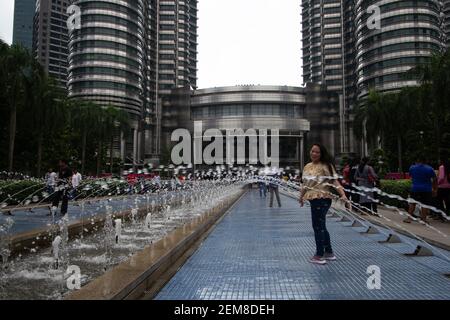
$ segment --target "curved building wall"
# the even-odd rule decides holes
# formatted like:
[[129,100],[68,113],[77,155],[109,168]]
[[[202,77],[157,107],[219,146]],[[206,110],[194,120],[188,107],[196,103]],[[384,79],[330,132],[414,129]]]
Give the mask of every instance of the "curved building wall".
[[[438,1],[430,0],[358,0],[355,7],[356,45],[356,64],[358,96],[363,97],[367,95],[370,87],[384,92],[401,89],[406,86],[416,85],[416,81],[406,80],[405,73],[419,63],[425,62],[434,52],[441,49],[440,10]],[[371,14],[367,13],[367,9],[371,4],[379,7],[381,11],[381,29],[371,29],[367,28],[367,22]]]
[[228,129],[241,128],[245,130],[250,128],[259,129],[279,129],[285,131],[300,133],[309,131],[309,123],[305,118],[305,104],[306,100],[303,88],[285,87],[257,86],[228,87],[200,90],[194,91],[191,102],[191,120],[202,120],[209,127],[220,129]]
[[170,145],[171,133],[177,128],[185,128],[192,132],[194,131],[194,122],[202,122],[202,132],[212,128],[220,130],[225,134],[229,130],[244,130],[253,129],[258,130],[265,129],[269,135],[274,133],[268,130],[279,129],[280,161],[282,165],[292,165],[296,167],[301,166],[301,150],[303,150],[304,136],[310,129],[310,123],[305,117],[305,107],[306,100],[304,88],[268,86],[235,86],[193,90],[188,88],[173,90],[171,95],[172,101],[163,101],[163,137],[166,145]]
[[443,20],[444,26],[446,44],[447,48],[450,48],[450,0],[444,0],[444,22]]
[[95,101],[103,105],[110,104],[121,108],[129,112],[137,118],[141,116],[143,104],[142,98],[143,90],[143,81],[144,19],[143,14],[144,4],[143,0],[77,0],[73,3],[79,6],[82,12],[81,29],[73,31],[70,39],[69,72],[68,83],[70,97],[78,98]]
[[265,129],[269,130],[278,129],[280,136],[280,162],[285,165],[301,166],[305,148],[311,143],[316,142],[323,143],[334,154],[338,152],[338,103],[336,94],[324,91],[320,86],[309,85],[305,87],[275,86],[242,86],[220,87],[197,90],[191,90],[187,87],[174,90],[163,101],[163,144],[170,145],[171,132],[178,128],[185,128],[192,132],[194,131],[194,121],[201,121],[203,131],[210,129],[218,129],[222,131],[241,129],[245,131],[249,129]]

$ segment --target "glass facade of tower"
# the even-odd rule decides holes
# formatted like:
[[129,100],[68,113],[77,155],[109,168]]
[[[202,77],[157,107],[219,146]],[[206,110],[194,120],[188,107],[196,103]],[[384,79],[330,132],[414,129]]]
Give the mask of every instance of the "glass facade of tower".
[[197,0],[187,0],[185,1],[177,0],[171,1],[159,1],[159,54],[158,58],[159,80],[159,89],[161,94],[169,94],[170,90],[178,87],[191,86],[195,88],[197,79],[196,76],[197,71],[196,67],[197,59]]
[[[357,40],[356,45],[357,53],[356,57],[357,67],[357,82],[359,98],[367,95],[370,87],[384,92],[399,89],[409,85],[415,85],[416,83],[405,78],[405,73],[417,64],[425,62],[435,52],[442,48],[440,24],[439,20],[440,14],[440,7],[438,1],[422,0],[413,1],[359,0],[356,4],[356,14],[355,19]],[[367,8],[371,5],[378,5],[381,11],[381,29],[369,29],[367,24],[370,14],[367,13]]]
[[[303,82],[319,84],[341,95],[340,110],[340,139],[343,152],[354,152],[356,147],[352,131],[353,109],[359,99],[365,99],[371,87],[383,92],[401,89],[409,85],[417,85],[415,81],[407,80],[405,73],[419,63],[425,62],[433,53],[442,49],[445,41],[444,30],[449,30],[450,1],[416,0],[302,0],[303,36]],[[366,9],[373,5],[381,9],[380,29],[369,29],[368,23],[373,14]]]
[[36,0],[15,0],[14,9],[13,36],[13,44],[20,44],[30,50],[32,49],[33,41],[33,20],[35,12],[35,8]]
[[68,35],[67,22],[68,17],[67,12],[67,8],[70,4],[70,0],[38,0],[36,3],[36,9],[34,17],[33,38],[33,52],[35,57],[44,67],[47,71],[49,75],[53,77],[63,89],[67,87],[68,52],[68,43],[69,39]]
[[330,90],[341,91],[343,86],[343,56],[342,9],[341,0],[303,0],[302,4],[303,26],[303,72],[304,82],[320,83],[327,86]]
[[95,101],[103,105],[113,105],[125,109],[136,118],[140,118],[142,111],[143,81],[144,33],[143,0],[127,1],[89,1],[74,1],[81,8],[82,16],[82,28],[71,33],[70,48],[69,90],[72,97]]
[[[171,92],[173,88],[188,86],[196,87],[197,0],[174,1],[152,0],[74,0],[73,3],[81,8],[81,29],[73,31],[70,37],[69,75],[68,84],[70,97],[93,101],[101,105],[113,105],[127,111],[132,115],[134,136],[125,148],[121,147],[122,158],[145,159],[156,158],[160,152],[160,137],[162,113],[161,97]],[[134,149],[132,156],[125,150]]]
[[447,47],[448,48],[450,48],[450,0],[444,0],[443,6],[444,14],[444,23],[445,39]]

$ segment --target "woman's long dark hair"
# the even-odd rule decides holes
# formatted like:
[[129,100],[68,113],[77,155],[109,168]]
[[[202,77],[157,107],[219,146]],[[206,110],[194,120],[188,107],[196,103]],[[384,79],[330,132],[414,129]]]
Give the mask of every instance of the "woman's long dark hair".
[[316,143],[312,145],[312,147],[317,146],[320,150],[320,162],[326,165],[327,165],[330,175],[332,176],[335,171],[334,160],[333,158],[328,151],[324,146],[318,143]]
[[369,158],[367,157],[363,157],[365,158],[362,158],[361,162],[358,168],[359,173],[363,173],[364,168],[367,164],[369,162]]

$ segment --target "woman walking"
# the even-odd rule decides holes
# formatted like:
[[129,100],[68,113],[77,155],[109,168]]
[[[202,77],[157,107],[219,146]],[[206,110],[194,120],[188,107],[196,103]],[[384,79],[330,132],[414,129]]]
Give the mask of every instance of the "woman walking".
[[[369,160],[366,156],[361,161],[361,162],[355,174],[355,179],[358,186],[369,188],[374,188],[376,181],[378,178],[373,168],[368,164]],[[364,191],[364,196],[362,195],[360,196],[359,203],[368,210],[368,213],[375,212],[377,212],[377,204],[371,199],[375,199],[374,192],[370,191]]]
[[[445,212],[447,216],[450,216],[450,161],[444,160],[442,164],[439,168],[438,181],[438,188],[437,195],[439,202],[439,209]],[[445,221],[445,217],[441,217],[443,221]]]
[[319,144],[314,144],[310,152],[311,162],[304,167],[303,176],[303,183],[300,196],[300,205],[303,206],[305,201],[309,201],[311,206],[312,225],[314,232],[316,247],[316,253],[310,260],[311,263],[323,265],[330,261],[336,260],[331,246],[330,235],[326,228],[326,215],[332,203],[331,187],[337,190],[342,200],[348,201],[343,188],[338,181],[336,171],[331,157],[325,147]]

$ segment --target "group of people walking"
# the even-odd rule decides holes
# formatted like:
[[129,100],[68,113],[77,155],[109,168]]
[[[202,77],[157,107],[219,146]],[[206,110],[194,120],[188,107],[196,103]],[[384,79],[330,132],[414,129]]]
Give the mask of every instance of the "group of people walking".
[[52,199],[52,207],[57,208],[62,200],[61,207],[61,215],[65,215],[67,212],[69,199],[74,199],[77,195],[77,190],[80,185],[82,179],[82,175],[75,169],[72,170],[68,165],[67,160],[59,160],[59,169],[57,174],[51,167],[48,171],[46,175],[46,188],[50,199]]
[[268,190],[270,194],[269,207],[273,207],[274,198],[275,196],[278,204],[278,207],[281,207],[281,202],[279,192],[279,186],[276,175],[271,175],[267,178],[269,179],[261,180],[258,182],[258,186],[261,198],[266,198],[267,196],[267,192]]
[[369,163],[369,157],[365,157],[360,160],[358,158],[351,160],[344,166],[342,184],[348,199],[354,204],[359,204],[360,208],[370,213],[373,212],[377,213],[377,205],[376,201],[377,195],[376,193],[367,189],[363,192],[364,195],[357,194],[357,187],[370,188],[379,187],[379,178],[374,169]]

